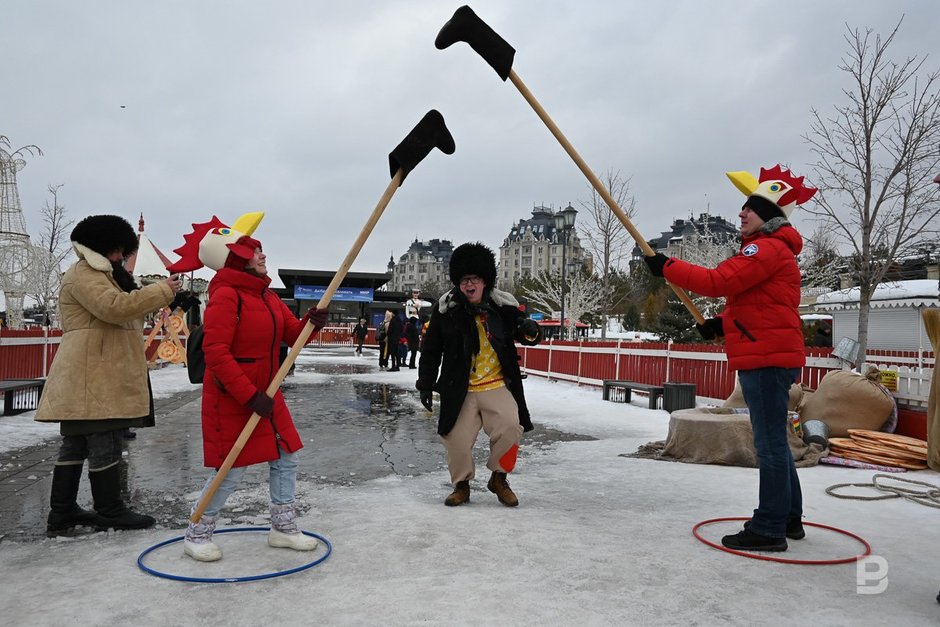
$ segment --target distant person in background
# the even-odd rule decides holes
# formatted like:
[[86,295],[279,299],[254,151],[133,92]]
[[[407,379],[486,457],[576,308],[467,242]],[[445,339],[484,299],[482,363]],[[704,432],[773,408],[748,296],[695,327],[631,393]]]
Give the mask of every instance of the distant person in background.
[[399,371],[401,361],[399,344],[402,338],[403,330],[403,325],[401,319],[389,310],[386,315],[391,314],[391,317],[387,317],[388,324],[387,333],[387,341],[391,367],[390,365],[389,371]]
[[384,319],[379,325],[376,330],[376,337],[379,347],[379,365],[380,369],[384,369],[388,368],[390,353],[389,354],[388,333],[389,323],[391,319],[392,315],[391,311],[386,310]]
[[759,470],[759,504],[741,532],[722,537],[722,545],[735,550],[784,551],[788,549],[787,539],[803,539],[801,487],[788,442],[788,411],[789,391],[805,362],[804,339],[799,311],[801,274],[796,260],[804,244],[801,236],[788,220],[794,207],[809,200],[817,190],[803,186],[803,179],[778,166],[761,170],[759,180],[746,172],[728,173],[730,180],[748,197],[740,211],[742,245],[738,254],[709,269],[658,253],[644,258],[653,275],[701,295],[727,298],[722,314],[696,325],[704,340],[724,336],[729,367],[737,372],[750,417]]
[[418,317],[409,318],[405,326],[405,336],[410,357],[408,365],[409,369],[416,369],[416,359],[419,346],[421,332],[420,331],[420,321]]
[[832,347],[832,330],[830,325],[822,321],[817,327],[813,342],[813,346],[818,347]]
[[[46,534],[61,535],[77,525],[88,525],[103,529],[139,529],[153,526],[155,518],[129,510],[121,496],[122,439],[126,428],[154,426],[153,402],[143,341],[143,317],[168,305],[182,286],[178,275],[141,288],[123,265],[125,258],[135,252],[138,245],[137,234],[125,219],[114,215],[93,215],[80,220],[71,233],[71,243],[79,259],[64,274],[58,300],[63,337],[36,412],[35,420],[59,422],[62,441],[54,467]],[[85,459],[95,510],[94,514],[79,507],[76,500]]]
[[353,336],[356,342],[356,354],[361,356],[363,344],[368,332],[367,322],[365,318],[360,318],[359,321],[353,330]]
[[421,292],[417,289],[412,289],[410,299],[406,301],[404,309],[405,309],[405,317],[406,321],[415,318],[420,318],[420,311],[422,304],[420,297]]

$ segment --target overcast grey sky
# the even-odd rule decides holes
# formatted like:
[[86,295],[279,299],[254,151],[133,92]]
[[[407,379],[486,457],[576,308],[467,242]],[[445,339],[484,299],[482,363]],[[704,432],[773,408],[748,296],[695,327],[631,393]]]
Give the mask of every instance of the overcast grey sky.
[[[451,157],[434,150],[396,193],[351,270],[379,273],[415,239],[479,240],[497,249],[514,221],[529,217],[534,203],[560,208],[591,196],[586,179],[511,83],[505,83],[463,42],[440,52],[432,45],[438,31],[461,3],[437,0],[349,1],[292,0],[263,2],[5,0],[0,21],[0,37],[5,51],[0,87],[0,131],[15,147],[34,143],[45,151],[18,174],[20,198],[31,234],[37,237],[48,184],[63,184],[59,197],[72,219],[103,212],[121,214],[135,224],[143,211],[149,237],[167,253],[180,244],[191,223],[216,215],[229,223],[247,210],[267,213],[258,233],[273,268],[336,269],[359,234],[389,181],[387,156],[429,108],[442,112],[458,148]],[[812,106],[828,113],[851,85],[837,67],[846,50],[845,23],[887,34],[904,14],[905,18],[893,55],[929,55],[927,67],[940,66],[940,3],[931,0],[771,1],[622,1],[478,0],[469,5],[517,50],[513,68],[595,173],[612,169],[631,179],[638,210],[635,226],[650,239],[674,220],[706,209],[735,222],[742,198],[723,173],[783,163],[809,178],[812,155],[801,136],[809,131]]]

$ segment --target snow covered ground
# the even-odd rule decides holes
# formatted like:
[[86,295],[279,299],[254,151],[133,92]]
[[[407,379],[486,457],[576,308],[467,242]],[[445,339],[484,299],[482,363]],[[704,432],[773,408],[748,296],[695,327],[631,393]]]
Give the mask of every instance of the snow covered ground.
[[[27,543],[0,542],[0,622],[6,625],[224,625],[320,624],[333,625],[777,625],[803,623],[827,625],[935,625],[940,624],[937,510],[901,499],[869,502],[833,498],[824,491],[834,483],[869,482],[874,472],[829,466],[800,469],[808,521],[844,528],[870,541],[875,559],[859,564],[804,566],[748,559],[711,548],[692,537],[692,526],[706,519],[749,515],[757,500],[756,469],[695,465],[622,457],[644,443],[667,436],[668,413],[602,401],[600,390],[530,378],[525,387],[534,422],[598,439],[542,445],[525,458],[511,480],[522,505],[506,509],[485,488],[486,468],[479,468],[469,505],[450,509],[441,504],[449,489],[445,471],[410,477],[393,476],[354,486],[325,486],[302,481],[300,496],[313,507],[300,521],[304,529],[323,535],[334,544],[333,554],[319,566],[287,577],[240,584],[198,584],[158,578],[138,570],[136,557],[150,546],[176,536],[179,530],[157,529]],[[226,556],[216,564],[197,564],[182,556],[178,543],[152,553],[148,565],[183,576],[220,577],[241,576],[297,566],[309,557],[265,546],[263,533],[232,533],[216,537]],[[812,560],[852,556],[863,550],[858,542],[824,529],[807,527],[807,539],[792,542],[784,558]],[[0,446],[14,448],[56,436],[56,426],[35,425],[25,416],[0,420]],[[153,387],[159,396],[190,388],[181,368],[153,372]],[[701,532],[712,541],[738,529],[740,521],[707,525]],[[377,371],[361,376],[413,387],[411,375]],[[940,485],[938,473],[923,471],[899,476]],[[310,443],[303,454],[317,455],[316,443]],[[349,352],[349,363],[364,363]]]

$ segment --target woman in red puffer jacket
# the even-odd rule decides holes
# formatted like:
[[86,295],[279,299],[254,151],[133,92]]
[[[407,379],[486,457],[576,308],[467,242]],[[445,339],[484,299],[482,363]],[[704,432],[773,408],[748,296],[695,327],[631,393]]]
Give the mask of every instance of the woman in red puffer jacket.
[[[265,257],[259,241],[225,227],[222,240],[214,230],[200,246],[200,258],[213,259],[202,249],[212,245],[223,246],[224,264],[209,284],[209,300],[204,316],[203,345],[206,367],[203,383],[202,421],[205,465],[217,469],[222,465],[252,414],[258,414],[260,419],[229,471],[210,500],[198,522],[189,524],[184,539],[184,553],[199,561],[214,561],[222,558],[221,549],[211,541],[220,511],[250,464],[268,462],[270,471],[271,529],[267,539],[270,546],[305,551],[316,549],[317,540],[300,532],[295,522],[294,501],[298,452],[303,446],[281,392],[269,397],[265,391],[278,370],[281,342],[295,343],[309,319],[316,331],[326,323],[327,310],[311,310],[299,321],[270,288]],[[212,482],[213,476],[205,483],[204,496]]]

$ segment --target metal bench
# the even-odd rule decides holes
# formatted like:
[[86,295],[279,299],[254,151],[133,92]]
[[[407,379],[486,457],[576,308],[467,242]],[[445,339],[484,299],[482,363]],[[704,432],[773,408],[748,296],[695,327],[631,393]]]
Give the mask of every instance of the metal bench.
[[603,380],[603,400],[609,400],[613,402],[620,402],[629,403],[631,399],[632,390],[642,391],[647,393],[649,397],[649,408],[653,409],[657,409],[659,400],[663,396],[664,390],[663,386],[642,383],[624,380]]
[[36,409],[45,383],[45,379],[8,379],[0,381],[0,391],[3,395],[3,415],[13,415]]

